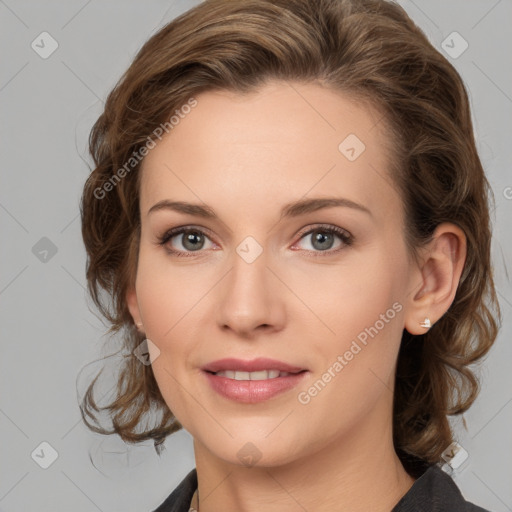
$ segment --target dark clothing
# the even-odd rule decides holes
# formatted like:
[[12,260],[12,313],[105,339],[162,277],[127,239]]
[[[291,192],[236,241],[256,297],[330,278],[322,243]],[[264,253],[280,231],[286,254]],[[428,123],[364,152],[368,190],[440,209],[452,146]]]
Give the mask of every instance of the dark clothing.
[[192,496],[197,488],[197,475],[196,470],[194,467],[167,498],[154,512],[188,512]]
[[[452,478],[437,466],[433,465],[428,468],[414,483],[410,489],[390,512],[490,512],[465,500]],[[192,469],[164,502],[153,512],[188,512],[193,494],[197,487],[197,478],[196,469]]]
[[402,498],[392,510],[391,512],[490,512],[465,500],[451,477],[447,474],[437,465],[434,465],[429,468],[416,480],[411,488]]

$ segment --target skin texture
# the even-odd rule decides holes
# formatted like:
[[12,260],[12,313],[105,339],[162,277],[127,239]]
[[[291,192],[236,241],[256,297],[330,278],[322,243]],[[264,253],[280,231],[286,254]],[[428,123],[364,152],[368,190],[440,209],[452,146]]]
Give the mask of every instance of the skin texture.
[[[392,447],[392,405],[395,365],[403,328],[416,335],[426,332],[419,324],[428,316],[434,324],[453,302],[465,257],[465,236],[456,225],[440,224],[430,245],[421,249],[419,263],[411,257],[404,242],[403,202],[389,175],[387,131],[379,113],[319,84],[270,82],[253,94],[243,95],[225,91],[206,92],[197,96],[197,106],[147,155],[143,163],[140,197],[141,241],[136,281],[126,298],[133,318],[160,352],[153,362],[154,374],[166,403],[194,439],[200,511],[389,511],[415,482],[405,471]],[[211,389],[200,368],[207,363],[227,356],[249,360],[261,356],[273,358],[310,370],[300,386],[259,404],[245,404],[228,400]],[[363,330],[374,325],[395,303],[395,314],[367,343],[307,404],[299,403],[298,393],[309,389],[348,350]],[[301,198],[344,197],[369,209],[371,214],[347,207],[331,207],[280,221],[281,206]],[[205,231],[204,243],[194,252],[179,233],[165,246],[187,253],[188,257],[173,256],[157,241],[167,230],[183,225]],[[219,217],[211,220],[163,209],[147,214],[152,205],[165,199],[210,205]],[[319,224],[343,228],[354,238],[349,246],[334,234],[331,245],[314,243],[314,235],[305,233]],[[367,147],[356,160],[350,162],[337,147],[350,134],[355,134]],[[248,235],[254,238],[264,252],[249,264],[235,250]],[[249,442],[257,448],[259,458],[250,468],[236,455]]]

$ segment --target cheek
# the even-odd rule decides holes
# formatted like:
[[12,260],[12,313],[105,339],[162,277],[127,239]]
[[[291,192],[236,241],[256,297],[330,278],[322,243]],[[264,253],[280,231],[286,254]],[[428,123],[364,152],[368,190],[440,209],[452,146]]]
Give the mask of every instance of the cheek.
[[300,389],[297,398],[301,412],[307,423],[317,428],[324,438],[337,435],[341,424],[347,431],[361,423],[363,419],[375,413],[381,403],[387,403],[391,400],[394,383],[394,370],[403,328],[402,306],[399,301],[393,301],[393,283],[380,281],[380,288],[369,294],[360,292],[341,301],[339,305],[333,308],[333,317],[338,311],[338,320],[333,320],[331,325],[336,334],[315,341],[315,347],[308,350],[319,356],[320,364],[316,367],[316,371],[308,385]]
[[187,420],[189,416],[190,396],[186,390],[190,385],[188,372],[192,363],[190,355],[194,347],[194,340],[198,339],[199,334],[196,330],[198,316],[204,316],[204,304],[205,293],[212,288],[212,284],[208,284],[208,277],[205,272],[194,272],[192,266],[174,267],[161,256],[156,257],[141,250],[137,275],[136,290],[140,312],[144,322],[146,337],[154,343],[160,352],[152,364],[153,372],[160,391],[167,405],[182,424],[187,428]]
[[310,315],[322,334],[310,339],[311,346],[304,349],[317,354],[321,363],[317,370],[316,378],[322,378],[323,373],[328,373],[324,378],[330,382],[324,387],[330,391],[324,392],[321,383],[319,387],[324,398],[317,402],[320,407],[329,407],[329,399],[341,400],[348,407],[367,407],[385,388],[393,385],[394,367],[403,330],[403,310],[401,290],[403,286],[400,269],[404,268],[404,257],[376,249],[355,255],[345,265],[335,268],[328,266],[316,269],[315,278],[308,278],[296,292],[307,298],[307,303],[316,316]]
[[[405,259],[400,255],[387,252],[385,247],[376,246],[370,249],[350,252],[340,263],[311,265],[311,261],[283,268],[280,274],[284,282],[289,283],[295,295],[300,301],[291,296],[287,299],[290,307],[294,307],[296,311],[304,310],[304,315],[294,318],[302,323],[306,322],[310,324],[311,332],[316,328],[322,341],[321,347],[328,348],[324,341],[329,338],[338,349],[379,320],[381,314],[385,314],[396,302],[401,300],[402,274]],[[397,319],[396,311],[391,309],[390,316]],[[390,331],[388,322],[385,331]],[[394,332],[400,332],[399,326]],[[395,325],[401,321],[393,321]]]
[[148,337],[164,343],[171,339],[180,328],[189,321],[190,316],[201,310],[201,303],[208,291],[212,289],[216,279],[212,272],[205,272],[191,264],[177,265],[170,262],[163,253],[155,254],[143,250],[140,255],[137,276],[136,289],[139,306]]
[[185,312],[177,294],[162,290],[160,280],[147,280],[138,291],[138,297],[142,316],[145,324],[146,336],[157,348],[157,358],[152,357],[152,370],[156,381],[165,402],[176,418],[187,428],[186,420],[190,415],[185,411],[190,398],[184,390],[187,386],[186,377],[186,366],[182,363],[189,360],[189,344],[187,339],[186,322],[180,321]]

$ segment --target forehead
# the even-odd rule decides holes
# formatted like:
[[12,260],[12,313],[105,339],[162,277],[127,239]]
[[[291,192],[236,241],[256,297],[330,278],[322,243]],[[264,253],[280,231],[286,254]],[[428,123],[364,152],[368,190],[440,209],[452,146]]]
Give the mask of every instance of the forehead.
[[367,204],[383,205],[397,199],[388,171],[390,141],[381,112],[367,104],[363,104],[344,94],[318,85],[283,82],[271,82],[256,91],[246,94],[224,91],[209,91],[196,96],[197,105],[180,116],[179,121],[145,158],[142,165],[141,196],[141,213],[147,211],[153,203],[168,198],[210,203],[237,205],[246,212],[259,213],[264,203],[269,208],[306,195],[332,195],[336,193]]

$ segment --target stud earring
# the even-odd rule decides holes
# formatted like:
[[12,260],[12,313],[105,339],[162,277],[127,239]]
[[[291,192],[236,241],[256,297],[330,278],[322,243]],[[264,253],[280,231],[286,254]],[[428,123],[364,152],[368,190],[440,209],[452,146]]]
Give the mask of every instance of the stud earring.
[[431,328],[431,322],[429,318],[427,317],[426,316],[423,322],[420,322],[420,326],[427,329]]
[[139,327],[143,325],[142,323],[136,323],[136,326]]

